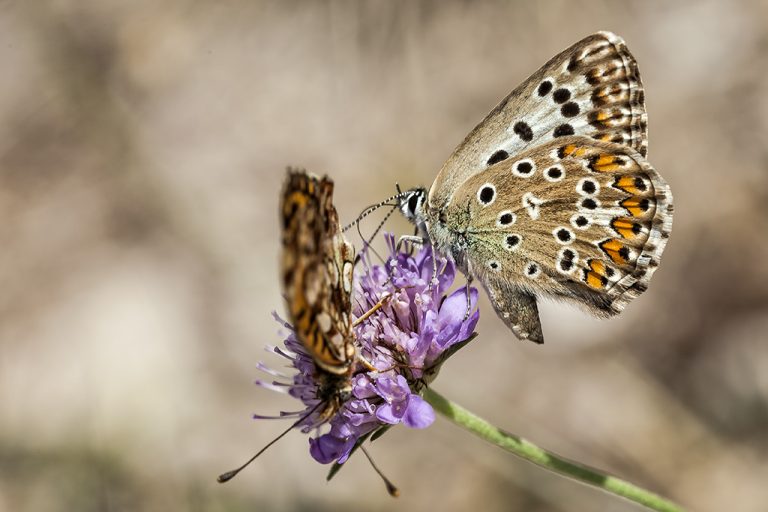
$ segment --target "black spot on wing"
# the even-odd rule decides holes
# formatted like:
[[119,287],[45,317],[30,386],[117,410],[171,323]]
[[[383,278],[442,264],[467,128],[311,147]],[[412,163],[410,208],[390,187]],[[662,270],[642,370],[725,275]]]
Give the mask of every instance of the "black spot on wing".
[[569,102],[564,104],[561,108],[561,114],[565,117],[571,118],[577,116],[580,112],[580,108],[578,104],[574,102]]
[[561,88],[556,90],[553,94],[553,98],[555,102],[560,104],[564,103],[570,99],[572,93],[567,89]]
[[503,150],[499,150],[493,153],[486,163],[490,166],[495,164],[508,158],[509,154]]
[[530,126],[526,123],[522,121],[518,121],[513,128],[514,132],[524,141],[529,143],[533,138],[533,132]]
[[545,96],[552,90],[553,86],[552,82],[548,80],[544,80],[539,86],[537,90],[538,95],[542,97]]
[[553,133],[554,137],[560,137],[573,135],[575,133],[573,127],[569,124],[566,123],[561,125],[556,128]]
[[495,192],[493,188],[489,186],[485,186],[480,190],[479,198],[482,203],[487,204],[491,202],[495,196]]

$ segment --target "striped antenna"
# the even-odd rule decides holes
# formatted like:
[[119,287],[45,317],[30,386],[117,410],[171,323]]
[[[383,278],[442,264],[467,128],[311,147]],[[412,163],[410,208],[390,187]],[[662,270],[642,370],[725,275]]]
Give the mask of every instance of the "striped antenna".
[[399,206],[399,203],[393,204],[389,203],[394,200],[398,200],[406,194],[400,190],[399,184],[396,184],[396,186],[398,193],[378,203],[369,206],[364,209],[354,221],[347,225],[341,231],[345,232],[355,225],[359,225],[360,221],[378,209],[384,206],[391,206],[395,207]]
[[370,247],[373,240],[383,227],[395,210],[397,210],[398,205],[393,205],[382,220],[380,222],[372,234],[368,237],[367,241],[364,237],[360,229],[359,222],[357,227],[358,233],[365,243],[365,246]]

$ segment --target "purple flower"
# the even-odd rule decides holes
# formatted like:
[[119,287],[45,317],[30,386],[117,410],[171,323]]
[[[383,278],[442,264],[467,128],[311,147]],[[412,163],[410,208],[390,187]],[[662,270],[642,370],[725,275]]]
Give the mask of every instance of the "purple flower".
[[[309,439],[311,456],[320,463],[345,462],[359,439],[383,426],[403,424],[411,428],[427,428],[434,420],[435,414],[432,408],[419,394],[424,385],[433,379],[443,361],[472,336],[480,314],[476,308],[477,290],[470,288],[471,314],[467,315],[467,292],[463,286],[446,297],[456,275],[455,266],[451,261],[438,255],[434,262],[431,248],[425,247],[414,256],[404,252],[397,252],[394,237],[386,235],[390,256],[384,265],[372,265],[367,252],[362,253],[363,271],[355,284],[353,313],[357,319],[375,307],[383,297],[387,298],[378,310],[355,328],[359,355],[374,366],[377,371],[369,371],[363,364],[357,364],[351,380],[351,396],[330,419],[322,415],[315,369],[312,359],[291,331],[285,342],[285,349],[272,346],[270,350],[288,359],[297,373],[290,377],[270,370],[260,363],[260,368],[274,376],[292,381],[256,382],[263,387],[287,393],[303,402],[304,410],[289,413],[281,413],[280,417],[300,418],[310,411],[316,410],[296,426],[307,433],[314,430],[317,434]],[[437,274],[433,280],[433,270],[436,266]]]

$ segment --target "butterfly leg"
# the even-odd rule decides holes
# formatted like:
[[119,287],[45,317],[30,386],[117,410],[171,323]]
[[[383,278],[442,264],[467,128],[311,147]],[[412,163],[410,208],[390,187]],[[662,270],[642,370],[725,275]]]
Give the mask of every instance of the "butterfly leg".
[[[353,327],[357,326],[369,318],[380,309],[391,299],[392,295],[386,291],[380,300],[353,322]],[[357,357],[358,360],[367,371],[379,372],[379,370],[368,359],[358,352]]]
[[[396,247],[396,251],[399,252],[402,244],[408,242],[416,246],[421,247],[425,245],[430,241],[428,239],[421,236],[415,235],[402,235],[398,240]],[[438,272],[437,265],[437,261],[434,255],[434,248],[433,246],[432,265],[432,276],[431,285],[437,284],[437,277]]]
[[380,309],[390,300],[392,296],[389,292],[385,292],[380,300],[373,306],[369,310],[364,313],[353,322],[353,327],[357,326],[366,320]]
[[466,298],[467,306],[465,314],[464,321],[468,319],[471,313],[471,305],[472,307],[471,298],[471,283],[473,282],[473,278],[471,275],[467,277],[465,289],[466,293]]
[[403,243],[407,242],[419,247],[425,245],[426,241],[423,237],[415,235],[402,235],[398,240],[396,247],[396,252],[400,252]]

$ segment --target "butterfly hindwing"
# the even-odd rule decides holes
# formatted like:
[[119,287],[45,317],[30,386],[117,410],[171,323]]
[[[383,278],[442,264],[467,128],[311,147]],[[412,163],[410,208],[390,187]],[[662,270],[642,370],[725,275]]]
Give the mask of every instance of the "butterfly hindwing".
[[494,164],[551,140],[572,135],[582,135],[602,141],[609,141],[628,146],[645,156],[647,149],[647,120],[644,102],[644,94],[636,62],[620,36],[607,32],[599,32],[583,39],[554,57],[505,98],[464,140],[445,163],[430,190],[430,206],[440,208],[447,204],[454,190],[467,179]]
[[543,343],[543,334],[538,312],[537,299],[535,295],[524,289],[515,285],[511,282],[503,279],[496,279],[490,276],[482,281],[483,285],[498,316],[518,338],[532,341],[538,343]]
[[[538,292],[574,299],[587,305],[597,314],[610,315],[620,312],[629,301],[644,291],[659,261],[671,229],[672,213],[672,195],[666,183],[639,152],[629,147],[579,136],[554,140],[498,163],[485,171],[470,178],[458,188],[448,209],[446,224],[456,227],[464,225],[467,247],[464,254],[474,275],[485,283],[505,283],[506,287],[534,294]],[[488,289],[505,289],[495,284]]]

